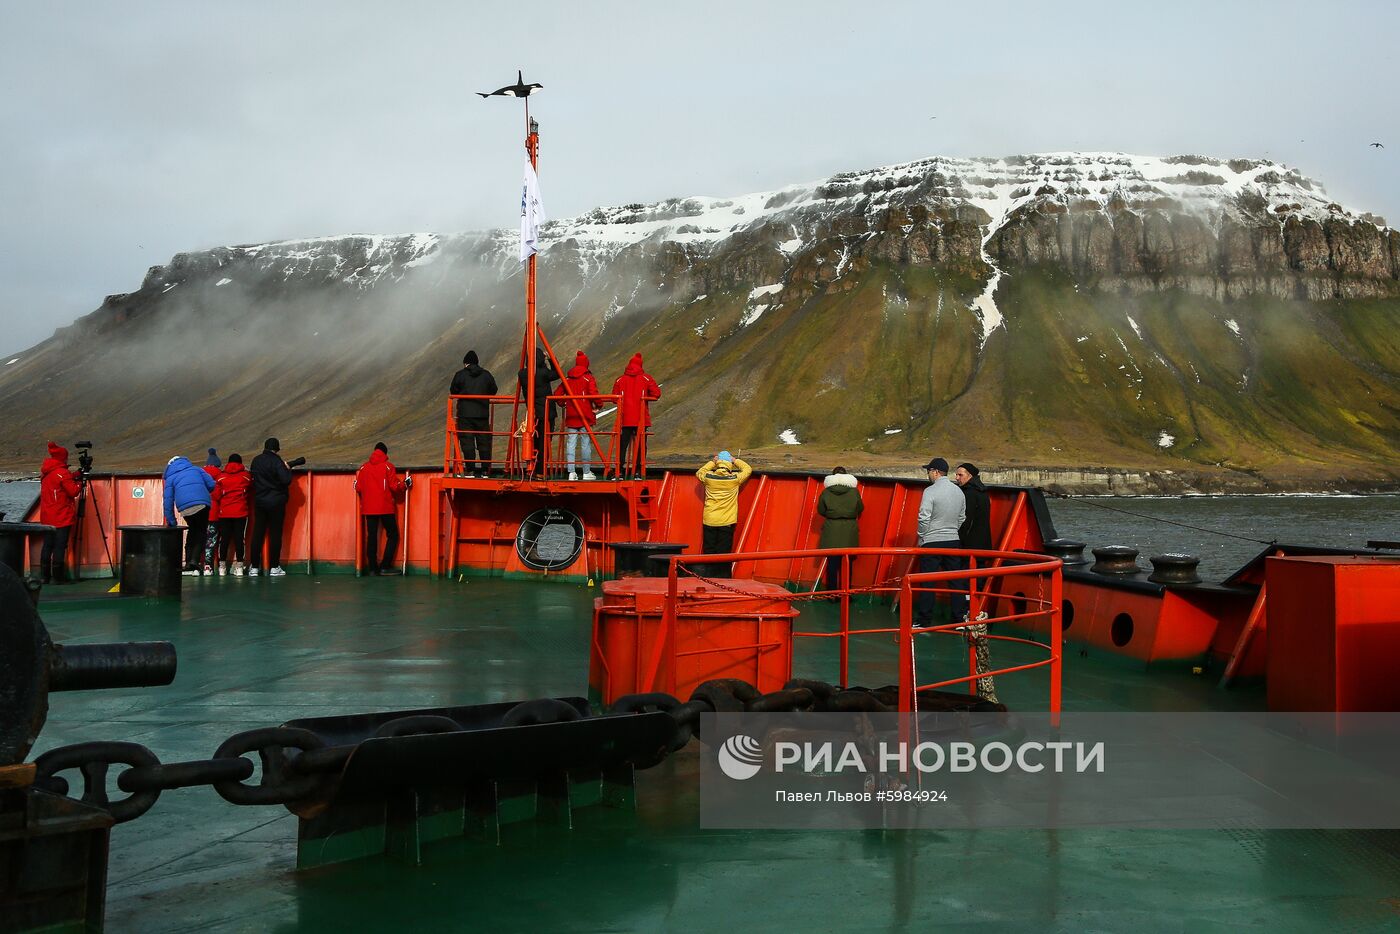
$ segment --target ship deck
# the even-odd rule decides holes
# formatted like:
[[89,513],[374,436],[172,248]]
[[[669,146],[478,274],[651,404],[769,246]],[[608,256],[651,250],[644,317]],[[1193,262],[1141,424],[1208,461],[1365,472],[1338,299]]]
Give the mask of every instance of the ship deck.
[[[107,913],[109,932],[381,930],[930,930],[949,925],[985,931],[1395,930],[1400,924],[1400,834],[1388,832],[1267,831],[1238,826],[1214,831],[738,832],[698,828],[698,743],[638,777],[636,813],[596,808],[579,811],[572,830],[536,823],[507,824],[500,847],[464,840],[433,844],[420,868],[377,859],[296,872],[296,818],[280,807],[234,807],[204,788],[166,792],[147,815],[113,830]],[[228,734],[293,718],[586,693],[591,590],[582,586],[468,578],[462,581],[293,575],[278,580],[188,579],[182,603],[111,598],[100,580],[46,593],[40,610],[56,642],[171,639],[181,659],[175,684],[162,688],[55,695],[37,753],[65,743],[103,739],[142,742],[167,761],[208,757]],[[1216,691],[1213,680],[1177,670],[1144,671],[1071,652],[1064,667],[1066,710],[1190,710],[1262,707],[1259,691]],[[1000,696],[1014,709],[1044,709],[1044,672],[1002,678]],[[893,681],[893,644],[855,654],[854,679],[869,684]],[[794,667],[801,674],[834,681],[832,660],[806,644],[834,640],[801,640]],[[805,622],[832,609],[803,604]],[[888,607],[860,611],[887,621]]]

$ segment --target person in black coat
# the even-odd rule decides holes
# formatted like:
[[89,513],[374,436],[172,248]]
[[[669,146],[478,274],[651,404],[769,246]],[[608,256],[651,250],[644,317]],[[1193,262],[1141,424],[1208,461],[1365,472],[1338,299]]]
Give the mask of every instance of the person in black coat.
[[[487,477],[491,469],[493,440],[490,423],[490,403],[482,399],[458,399],[456,406],[456,425],[467,477]],[[463,358],[464,367],[455,374],[451,384],[450,394],[488,396],[497,394],[498,386],[492,374],[480,365],[477,353],[471,349]]]
[[986,487],[979,477],[979,469],[971,463],[958,464],[953,479],[963,491],[966,507],[965,519],[959,528],[959,543],[963,548],[989,550],[993,548],[990,520],[990,498]]
[[[248,576],[258,576],[260,569],[266,567],[268,576],[286,576],[280,565],[283,528],[289,488],[293,478],[289,467],[279,454],[280,444],[276,437],[266,439],[264,450],[253,459],[249,471],[252,477],[253,497],[253,517]],[[263,565],[263,551],[264,537],[267,541],[267,563]]]
[[[536,348],[534,391],[534,419],[533,444],[535,451],[534,475],[541,478],[545,472],[546,439],[542,436],[542,428],[547,418],[551,434],[554,428],[555,406],[548,404],[547,400],[552,393],[552,384],[560,378],[560,374],[553,368],[545,351],[541,348]],[[527,369],[522,367],[518,372],[520,398],[524,400],[526,396]]]
[[[953,478],[964,494],[965,506],[965,519],[959,527],[959,543],[962,548],[988,550],[993,548],[990,520],[990,496],[976,466],[966,462],[958,465]],[[980,610],[974,618],[969,615],[967,619],[972,625],[962,627],[975,651],[977,673],[984,674],[992,669],[987,623],[981,622],[989,616],[986,610]],[[993,703],[999,703],[993,677],[987,675],[976,680],[976,694]],[[991,582],[984,580],[979,584],[984,587]],[[986,561],[978,561],[980,566],[986,566]],[[1018,606],[1013,612],[1023,612]]]

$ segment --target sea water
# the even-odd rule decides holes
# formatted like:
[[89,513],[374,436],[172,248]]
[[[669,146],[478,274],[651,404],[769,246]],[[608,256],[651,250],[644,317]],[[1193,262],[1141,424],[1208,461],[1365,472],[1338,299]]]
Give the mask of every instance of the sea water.
[[[1138,547],[1144,568],[1152,555],[1182,551],[1200,557],[1202,577],[1220,581],[1260,552],[1268,541],[1362,549],[1368,540],[1400,541],[1400,494],[1348,495],[1298,495],[1225,495],[1166,497],[1078,497],[1049,500],[1049,510],[1059,536],[1084,542],[1090,547],[1117,544]],[[0,510],[8,513],[7,519],[17,520],[38,494],[39,484],[34,481],[0,482]]]
[[1201,576],[1207,580],[1222,580],[1263,550],[1268,542],[1329,546],[1341,548],[1364,548],[1368,540],[1400,541],[1400,494],[1316,495],[1291,494],[1287,495],[1227,495],[1148,497],[1078,497],[1049,500],[1049,507],[1058,535],[1088,544],[1089,548],[1106,545],[1129,545],[1140,549],[1140,563],[1147,568],[1150,556],[1166,553],[1187,553],[1201,557]]

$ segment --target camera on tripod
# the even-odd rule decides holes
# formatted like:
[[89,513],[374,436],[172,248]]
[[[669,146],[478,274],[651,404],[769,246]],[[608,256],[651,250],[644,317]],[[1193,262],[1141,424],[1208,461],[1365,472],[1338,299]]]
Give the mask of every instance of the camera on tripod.
[[93,464],[93,458],[91,454],[92,441],[76,441],[73,446],[80,451],[78,459],[80,472],[83,476],[91,472]]

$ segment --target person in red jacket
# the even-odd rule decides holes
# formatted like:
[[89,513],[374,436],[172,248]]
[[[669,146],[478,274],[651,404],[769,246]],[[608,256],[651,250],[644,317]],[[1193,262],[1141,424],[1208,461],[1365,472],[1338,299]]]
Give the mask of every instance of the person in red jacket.
[[[395,495],[405,490],[409,483],[398,477],[395,467],[388,459],[387,445],[379,441],[367,462],[362,465],[356,475],[355,485],[364,522],[365,573],[380,576],[400,574],[399,570],[392,565],[399,540]],[[381,525],[385,532],[385,546],[382,559],[377,558],[378,531]]]
[[69,469],[67,449],[50,441],[48,445],[48,455],[41,466],[40,523],[54,527],[45,537],[41,552],[41,578],[43,583],[67,583],[66,556],[71,533],[77,514],[76,503],[81,487]]
[[595,398],[599,393],[595,377],[591,372],[589,359],[583,351],[577,351],[575,366],[569,370],[564,382],[569,394],[586,398],[565,402],[566,458],[569,480],[573,481],[579,479],[576,469],[576,457],[578,442],[582,441],[582,480],[589,481],[596,479],[590,468],[593,451],[589,431],[596,422],[596,411],[601,405]]
[[[211,498],[218,515],[218,573],[244,576],[244,565],[246,530],[250,507],[249,489],[252,483],[251,474],[245,469],[240,453],[231,453],[223,469],[216,476],[216,486]],[[234,561],[230,568],[228,562],[230,547],[233,551]]]
[[[661,390],[656,381],[643,370],[642,354],[636,353],[630,360],[623,375],[616,380],[612,392],[620,396],[617,415],[620,432],[618,470],[619,480],[631,477],[644,478],[646,428],[650,426],[649,403],[661,399]],[[636,446],[634,456],[629,461],[629,449],[635,439]]]

